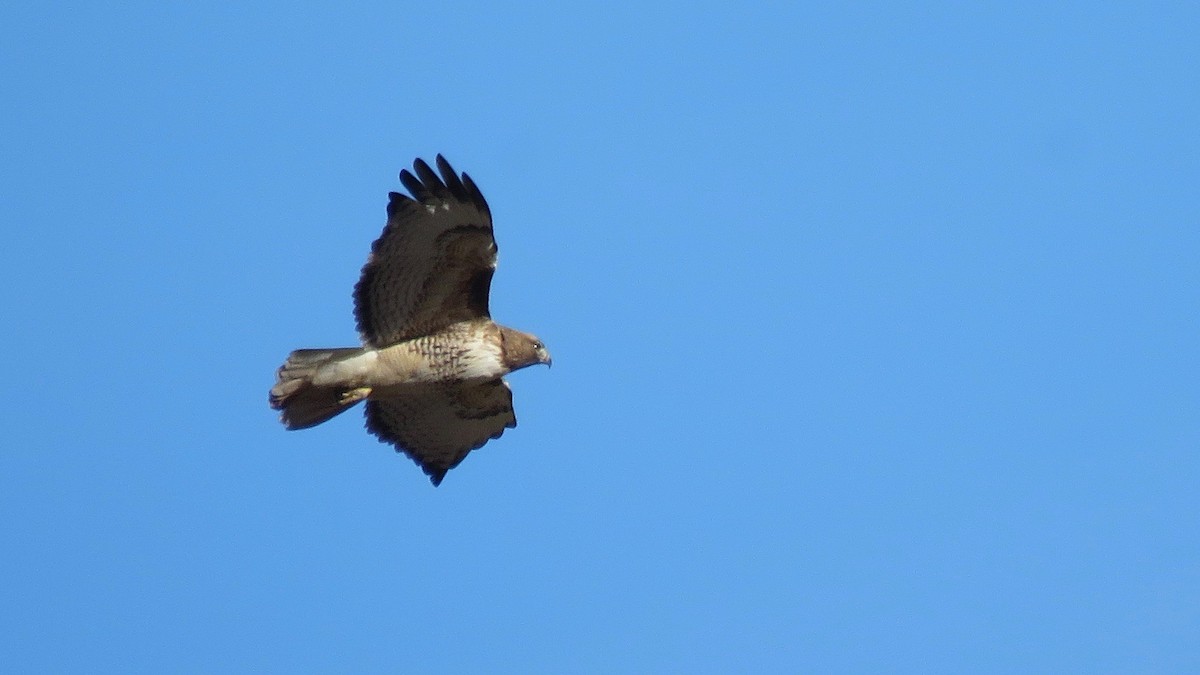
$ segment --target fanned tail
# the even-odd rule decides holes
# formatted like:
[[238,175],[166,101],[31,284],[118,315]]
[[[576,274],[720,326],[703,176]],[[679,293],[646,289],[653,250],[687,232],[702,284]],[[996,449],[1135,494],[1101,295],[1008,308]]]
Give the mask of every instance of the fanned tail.
[[336,349],[305,349],[293,351],[279,369],[275,386],[270,390],[269,401],[272,408],[282,411],[281,420],[289,430],[304,429],[323,423],[353,406],[356,401],[343,402],[344,388],[333,386],[315,386],[311,380],[321,365],[361,354],[363,350],[359,348],[340,348]]

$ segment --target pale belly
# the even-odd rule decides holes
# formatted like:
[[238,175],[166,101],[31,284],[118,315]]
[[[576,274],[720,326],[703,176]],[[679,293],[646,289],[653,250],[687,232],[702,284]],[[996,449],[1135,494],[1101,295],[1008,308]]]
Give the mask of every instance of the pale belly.
[[323,365],[313,379],[314,384],[355,388],[364,387],[376,389],[437,382],[476,380],[492,380],[507,373],[497,348],[490,341],[473,341],[436,336],[430,336],[379,349],[367,349],[362,353],[336,362]]

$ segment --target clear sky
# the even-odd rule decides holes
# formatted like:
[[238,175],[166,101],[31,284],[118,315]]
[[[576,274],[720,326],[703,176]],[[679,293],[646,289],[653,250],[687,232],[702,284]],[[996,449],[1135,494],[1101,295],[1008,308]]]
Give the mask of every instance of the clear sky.
[[[403,3],[356,4],[8,3],[0,11],[0,340],[5,352],[0,500],[0,659],[11,672],[373,671],[378,672],[1200,672],[1200,11],[1195,3],[1134,2],[837,4],[649,2],[619,4]],[[556,364],[512,375],[519,426],[472,455],[435,490],[413,463],[365,433],[357,411],[313,430],[286,433],[265,401],[276,368],[291,348],[356,345],[350,294],[401,168],[440,152],[475,178],[492,205],[501,253],[491,301],[496,319],[545,338]]]

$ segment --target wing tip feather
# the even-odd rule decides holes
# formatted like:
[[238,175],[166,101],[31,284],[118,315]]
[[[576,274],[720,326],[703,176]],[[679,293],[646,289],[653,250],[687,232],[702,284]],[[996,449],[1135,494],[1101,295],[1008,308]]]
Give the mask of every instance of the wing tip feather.
[[477,185],[466,172],[458,173],[440,152],[434,157],[438,172],[434,171],[426,161],[420,158],[414,160],[412,170],[404,169],[399,172],[399,180],[412,196],[395,193],[390,193],[389,216],[395,209],[392,204],[403,204],[406,199],[424,203],[434,199],[448,200],[452,199],[465,204],[470,204],[491,219],[490,207]]
[[422,183],[426,191],[435,198],[442,200],[446,200],[452,196],[451,192],[438,175],[429,165],[425,160],[417,157],[414,161],[413,166],[416,176]]
[[414,201],[407,195],[394,191],[389,193],[389,201],[387,207],[387,215],[389,219],[393,217],[395,213]]
[[462,181],[466,192],[474,206],[487,217],[490,223],[492,215],[488,204],[481,191],[468,174],[464,172],[462,175]]
[[426,201],[429,195],[428,191],[420,179],[408,170],[404,168],[399,174],[399,180],[409,192],[412,196],[412,199],[419,202]]

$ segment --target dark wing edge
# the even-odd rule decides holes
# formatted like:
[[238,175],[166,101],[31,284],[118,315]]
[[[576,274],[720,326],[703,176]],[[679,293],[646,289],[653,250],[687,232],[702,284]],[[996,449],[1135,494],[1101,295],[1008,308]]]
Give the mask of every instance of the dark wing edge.
[[[454,413],[461,421],[485,420],[502,415],[509,415],[509,420],[489,435],[466,444],[449,452],[441,453],[443,457],[434,457],[437,453],[422,451],[419,440],[406,438],[403,431],[388,416],[401,416],[400,411],[388,405],[386,400],[368,400],[364,410],[366,429],[378,438],[379,442],[392,445],[397,452],[406,455],[428,476],[435,487],[439,486],[448,472],[462,463],[470,452],[480,448],[491,440],[500,438],[507,429],[515,428],[517,424],[512,405],[512,394],[507,384],[501,378],[478,386],[487,388],[484,395],[501,393],[496,388],[502,389],[503,404],[468,411],[459,406]],[[453,400],[453,394],[448,393],[447,400]]]
[[436,174],[423,159],[418,158],[414,161],[413,172],[402,170],[398,178],[411,195],[390,191],[387,211],[389,220],[398,209],[414,201],[424,204],[440,201],[456,201],[462,203],[470,203],[491,221],[490,208],[480,190],[466,172],[458,174],[441,154],[437,154],[435,161],[441,175]]

